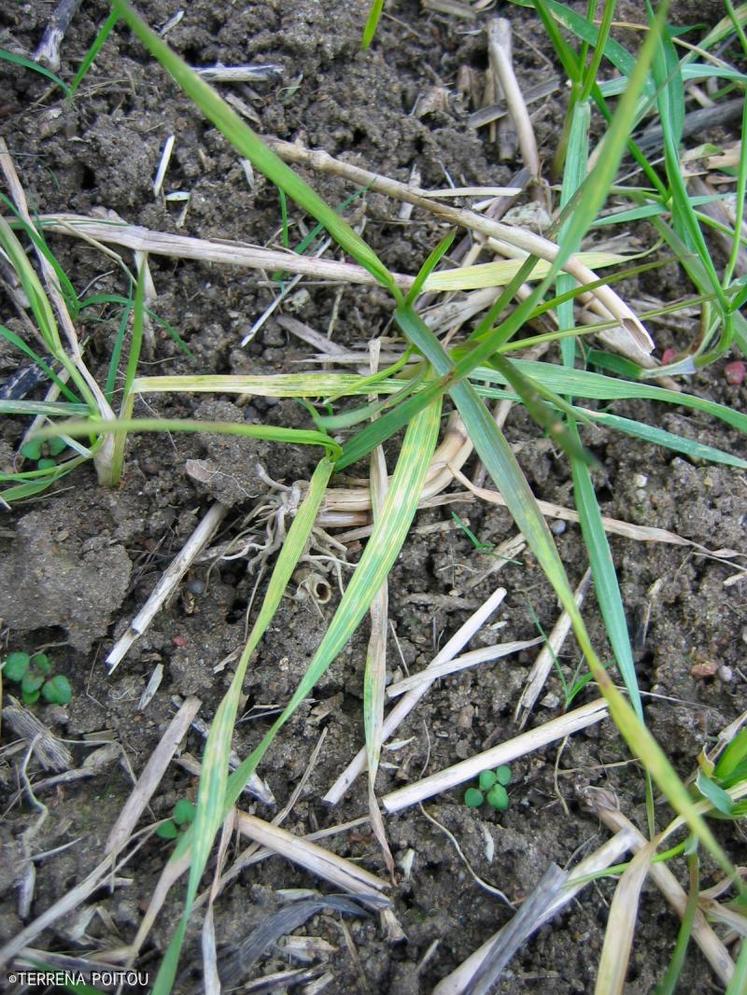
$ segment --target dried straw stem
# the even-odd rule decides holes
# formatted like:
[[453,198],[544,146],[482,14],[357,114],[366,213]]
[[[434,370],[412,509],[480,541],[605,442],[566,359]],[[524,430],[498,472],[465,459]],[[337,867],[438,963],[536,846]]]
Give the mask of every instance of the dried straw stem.
[[602,699],[597,699],[583,706],[459,763],[403,788],[394,791],[383,797],[382,802],[386,811],[391,814],[418,803],[436,794],[442,793],[478,776],[481,771],[514,761],[518,758],[607,718],[608,712],[607,703]]
[[[702,912],[698,909],[695,914],[692,931],[692,936],[722,983],[727,985],[734,971],[734,964],[726,948],[707,922]],[[592,810],[608,828],[617,833],[624,829],[633,833],[634,837],[632,847],[636,852],[650,843],[643,835],[620,811],[616,799],[608,792],[596,789],[587,789],[583,798]],[[650,876],[670,905],[681,919],[684,914],[687,903],[687,895],[667,865],[663,863],[652,863],[649,869]]]

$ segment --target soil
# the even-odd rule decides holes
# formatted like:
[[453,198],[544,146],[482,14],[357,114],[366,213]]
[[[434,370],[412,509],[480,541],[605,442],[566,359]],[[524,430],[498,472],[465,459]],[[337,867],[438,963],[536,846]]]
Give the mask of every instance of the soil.
[[[0,532],[0,620],[4,649],[47,650],[75,688],[69,706],[37,712],[69,744],[78,767],[101,738],[121,743],[126,761],[114,761],[97,775],[42,794],[48,816],[29,845],[38,859],[32,907],[21,919],[18,901],[24,835],[37,817],[26,801],[7,805],[1,831],[0,934],[6,941],[78,883],[99,863],[110,828],[175,711],[175,696],[198,695],[201,718],[209,722],[230,681],[256,579],[245,558],[198,566],[110,678],[102,660],[216,496],[231,507],[218,540],[232,539],[266,490],[255,464],[286,485],[310,477],[315,456],[303,448],[173,435],[132,438],[122,487],[100,488],[90,465],[65,478],[56,491],[5,513]],[[193,0],[167,42],[193,65],[275,64],[280,75],[234,89],[256,113],[258,131],[307,144],[402,181],[417,164],[423,186],[508,184],[519,163],[499,161],[495,147],[465,122],[469,108],[454,86],[461,66],[482,72],[486,65],[484,14],[470,21],[422,11],[413,0],[391,3],[370,52],[358,47],[366,4],[342,5],[326,0],[267,0],[251,4]],[[113,210],[129,222],[154,229],[264,244],[279,237],[280,211],[276,190],[258,174],[251,188],[238,157],[124,29],[111,35],[72,104],[28,70],[3,63],[2,126],[33,212]],[[725,563],[680,547],[611,538],[634,641],[648,724],[683,777],[693,772],[699,752],[747,707],[745,582]],[[452,841],[416,808],[385,820],[395,861],[414,851],[413,869],[390,889],[405,939],[393,942],[373,914],[346,919],[322,912],[296,932],[328,941],[309,963],[275,946],[238,983],[300,965],[330,975],[325,992],[428,992],[510,917],[510,909],[474,882]],[[516,762],[507,813],[468,810],[456,790],[427,803],[428,813],[450,831],[476,873],[515,901],[529,893],[551,861],[563,867],[602,843],[609,834],[581,805],[580,791],[595,784],[617,793],[623,812],[645,828],[644,780],[610,721]],[[176,328],[192,354],[186,357],[161,325],[142,369],[154,373],[251,374],[295,370],[308,352],[271,319],[245,349],[238,342],[273,298],[263,274],[151,257],[156,313]],[[422,511],[411,534],[390,578],[391,676],[418,671],[491,591],[495,578],[468,589],[467,582],[491,562],[451,520],[455,509],[483,543],[498,544],[514,531],[507,512],[468,502]],[[729,467],[702,465],[596,427],[587,440],[602,464],[595,477],[605,514],[666,529],[711,547],[745,550],[745,477]],[[281,807],[299,782],[322,731],[327,738],[285,827],[299,836],[365,814],[367,793],[362,779],[334,811],[320,799],[362,743],[362,683],[367,637],[365,624],[277,740],[261,772]],[[513,713],[534,657],[527,651],[437,683],[398,733],[399,749],[386,751],[377,787],[382,795],[516,734]],[[591,993],[614,883],[602,879],[520,949],[497,992]],[[292,693],[340,599],[331,573],[332,599],[323,605],[288,595],[248,672],[243,714],[232,745],[243,758],[268,728],[267,706],[283,705]],[[115,890],[104,889],[33,941],[38,949],[84,957],[131,942],[172,845],[153,837]],[[287,889],[331,889],[279,857],[245,869],[214,907],[220,960],[281,904]],[[382,290],[309,284],[296,293],[285,309],[324,334],[334,318],[334,341],[359,347],[388,329],[387,299]],[[395,203],[371,193],[351,208],[365,219],[365,236],[391,269],[414,273],[443,231],[419,211],[404,225]],[[557,601],[528,553],[499,574],[508,594],[497,615],[502,639],[530,639],[557,620]],[[628,979],[628,992],[651,992],[670,957],[678,925],[656,890],[645,888]],[[160,415],[308,425],[306,413],[295,402],[148,395],[148,408]],[[538,498],[571,504],[570,469],[521,410],[513,409],[506,429]],[[629,401],[613,410],[746,456],[745,440],[724,425],[690,411]],[[120,270],[85,243],[57,237],[50,242],[79,292],[124,293]],[[511,6],[517,71],[527,87],[556,72],[529,11]],[[3,48],[33,52],[54,5],[37,0],[0,11]],[[107,13],[107,4],[93,0],[77,13],[62,46],[61,74],[69,80]],[[103,383],[119,317],[104,306],[81,317],[91,369]],[[334,835],[325,845],[386,878],[383,857],[369,828]],[[164,908],[136,966],[152,977],[179,914],[180,885]],[[166,819],[177,799],[195,796],[196,780],[172,763],[152,802],[148,817]],[[692,377],[687,389],[729,405],[744,406],[747,387],[727,384],[721,363]],[[550,161],[563,120],[562,92],[531,109],[541,155]],[[165,140],[177,136],[165,189],[190,191],[189,207],[154,197],[152,183]],[[201,991],[199,932],[189,932],[176,991]],[[681,977],[682,990],[721,990],[703,957],[692,949]],[[572,582],[580,581],[586,559],[578,530],[570,525],[557,539]],[[538,725],[563,711],[563,687],[554,673],[530,724]],[[665,288],[659,271],[631,290],[673,298],[685,291],[673,266]],[[0,464],[10,464],[25,424],[6,417],[0,423]],[[351,191],[343,182],[302,172],[329,202],[339,205]],[[747,863],[744,839],[727,823],[716,828],[734,863]],[[6,751],[0,776],[9,799],[16,794],[19,755]],[[180,9],[176,0],[153,0],[145,13],[160,28]],[[0,338],[0,381],[16,372],[19,356]],[[157,664],[165,675],[152,701],[140,711],[139,700]],[[580,656],[570,640],[559,661],[570,682]],[[586,610],[596,644],[608,654],[592,597]],[[277,809],[245,797],[244,808],[270,820]],[[182,748],[199,757],[204,740],[191,731]],[[672,331],[656,328],[658,350],[674,344]],[[489,628],[473,639],[473,648],[496,640]],[[3,300],[4,324],[18,327],[9,303]],[[577,706],[597,694],[587,686],[573,702]],[[660,827],[670,820],[664,803],[656,809]],[[210,473],[188,473],[198,459]],[[705,862],[705,886],[717,878]]]

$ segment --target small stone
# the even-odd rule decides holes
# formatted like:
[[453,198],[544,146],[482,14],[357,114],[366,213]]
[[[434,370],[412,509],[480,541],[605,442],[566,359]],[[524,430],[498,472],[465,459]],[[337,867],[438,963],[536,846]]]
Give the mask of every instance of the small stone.
[[567,522],[561,519],[555,519],[550,525],[550,529],[553,534],[557,536],[562,535],[566,531],[567,527]]
[[475,709],[470,703],[461,708],[457,716],[456,724],[459,729],[466,730],[471,729],[473,721]]
[[732,386],[739,386],[743,384],[747,371],[747,364],[743,361],[737,360],[727,364],[724,368],[724,376],[728,384]]
[[730,683],[733,681],[734,675],[732,668],[726,665],[721,665],[718,670],[718,675],[721,681],[725,683]]
[[690,675],[697,679],[706,679],[715,676],[719,669],[718,664],[714,661],[704,660],[697,663],[690,668]]
[[285,300],[284,309],[292,313],[297,313],[305,309],[308,305],[310,301],[310,295],[308,290],[301,288]]
[[633,479],[634,485],[638,488],[646,488],[649,479],[647,475],[639,473],[635,475]]

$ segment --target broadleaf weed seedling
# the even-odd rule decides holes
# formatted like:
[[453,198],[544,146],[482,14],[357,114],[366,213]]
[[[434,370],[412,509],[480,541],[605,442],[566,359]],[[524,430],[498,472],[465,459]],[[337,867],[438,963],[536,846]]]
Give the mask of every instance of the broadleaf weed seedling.
[[154,833],[164,840],[176,840],[182,832],[186,831],[195,819],[196,807],[189,799],[183,798],[177,801],[173,808],[171,817],[160,824]]
[[38,469],[49,469],[57,466],[57,459],[67,448],[67,443],[61,437],[56,437],[43,441],[35,438],[23,444],[20,449],[20,453],[23,458],[36,463]]
[[477,809],[481,807],[485,802],[496,811],[506,811],[510,804],[507,789],[512,781],[512,772],[509,765],[503,764],[494,769],[487,769],[481,772],[478,778],[478,787],[472,786],[465,791],[464,798],[464,804],[469,808]]
[[44,653],[29,654],[22,651],[14,651],[7,656],[2,666],[2,674],[5,679],[20,686],[21,700],[27,705],[35,704],[41,699],[50,704],[66,705],[71,701],[73,693],[68,678],[62,674],[56,674],[53,661]]

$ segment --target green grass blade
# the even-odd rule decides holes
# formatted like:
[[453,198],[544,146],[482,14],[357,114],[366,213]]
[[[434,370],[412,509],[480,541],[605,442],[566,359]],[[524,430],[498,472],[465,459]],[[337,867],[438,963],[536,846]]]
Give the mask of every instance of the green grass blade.
[[164,67],[210,122],[215,125],[242,156],[324,226],[337,243],[391,292],[397,302],[402,296],[391,273],[367,243],[307,184],[269,148],[209,84],[203,80],[160,38],[155,34],[123,0],[114,0],[113,9],[129,26],[149,51]]
[[405,300],[405,304],[412,304],[420,294],[424,284],[429,275],[433,272],[443,256],[447,253],[453,242],[456,232],[455,228],[447,234],[432,251],[423,264],[407,294]]
[[[613,559],[587,460],[581,459],[569,448],[575,502],[584,541],[588,554],[596,597],[605,625],[607,637],[612,648],[622,679],[638,717],[643,721],[643,710],[623,603]],[[562,192],[563,207],[569,203],[583,184],[587,172],[590,107],[585,100],[576,106],[569,134],[569,143]],[[558,306],[558,327],[562,330],[573,325],[573,303],[569,300]],[[575,350],[573,340],[561,342],[563,365],[570,369],[574,368]],[[580,448],[581,441],[576,422],[575,411],[568,414],[567,432]],[[601,37],[609,30],[614,5],[606,2]],[[574,283],[567,274],[559,274],[557,286],[560,295]],[[589,94],[595,73],[593,78],[586,77],[585,93]],[[559,241],[564,239],[569,222],[565,221],[561,229]],[[602,54],[597,47],[595,56]]]
[[39,230],[29,223],[25,218],[21,216],[15,204],[8,198],[0,192],[0,201],[5,204],[15,217],[13,227],[22,230],[32,242],[39,253],[43,255],[56,274],[62,294],[71,316],[75,319],[80,311],[80,302],[76,291],[65,270],[59,262]]
[[735,213],[733,242],[731,252],[724,271],[723,285],[726,289],[731,282],[737,265],[742,243],[741,235],[745,213],[745,200],[747,196],[747,99],[744,104],[741,125],[741,136],[739,164],[737,175],[737,186],[735,194]]
[[39,279],[18,239],[5,219],[0,216],[0,245],[7,255],[27,297],[37,326],[47,347],[56,357],[63,351],[54,313]]
[[[128,420],[132,415],[135,396],[132,392],[132,385],[136,375],[144,333],[145,283],[147,268],[147,253],[140,260],[133,304],[133,319],[130,345],[124,377],[123,391],[120,409],[120,420]],[[123,470],[126,441],[127,437],[125,433],[118,433],[115,437],[111,463],[112,484],[117,485],[121,480]]]
[[740,952],[736,964],[734,973],[725,991],[724,995],[743,995],[747,990],[747,942],[742,940]]
[[204,421],[193,419],[123,419],[111,420],[92,418],[87,420],[58,423],[52,428],[45,428],[34,432],[31,438],[45,439],[65,434],[74,438],[99,433],[125,434],[135,432],[193,432],[231,435],[241,437],[262,439],[267,441],[292,444],[322,446],[333,458],[342,451],[340,446],[327,435],[312,430],[292,429],[276,426],[239,423]]
[[[598,44],[600,35],[599,29],[589,20],[580,15],[567,4],[558,2],[554,0],[543,0],[543,6],[547,7],[557,21],[562,24],[583,41],[596,48]],[[603,47],[603,54],[613,66],[624,76],[630,78],[634,73],[636,66],[636,58],[615,39],[608,37]],[[652,92],[653,88],[649,82],[647,89]]]
[[60,88],[67,97],[70,93],[70,87],[58,76],[46,67],[35,61],[19,54],[0,48],[0,60],[22,67],[35,72],[43,76],[52,82]]
[[[139,393],[174,392],[196,392],[246,394],[267,397],[301,397],[312,398],[354,396],[373,392],[391,394],[407,386],[407,380],[388,378],[374,381],[356,374],[319,372],[311,374],[285,374],[262,376],[215,375],[138,377],[133,385],[133,391]],[[620,379],[591,371],[578,369],[565,369],[557,364],[516,359],[513,365],[527,376],[558,394],[603,401],[641,399],[685,407],[715,418],[747,434],[747,415],[735,409],[695,395],[671,390],[651,384]],[[504,390],[496,390],[491,384],[507,385],[507,380],[494,367],[478,367],[471,377],[479,394],[488,397],[518,397]],[[430,399],[441,389],[432,383],[421,389],[429,392]],[[371,449],[364,449],[356,458],[361,458]],[[347,453],[352,443],[352,439],[346,446]],[[407,424],[405,417],[399,425]]]
[[324,458],[317,467],[310,482],[307,495],[294,518],[277,560],[259,613],[243,651],[230,686],[220,704],[211,726],[204,754],[195,817],[191,827],[176,847],[172,857],[175,861],[191,850],[190,873],[184,911],[160,967],[152,995],[167,995],[173,984],[186,928],[200,881],[216,835],[226,816],[227,808],[225,802],[229,753],[243,684],[250,660],[274,616],[307,543],[333,470],[333,462]]
[[307,671],[286,707],[257,748],[230,777],[226,804],[233,804],[280,729],[311,690],[348,641],[368,610],[373,596],[388,575],[403,545],[416,510],[424,481],[437,440],[441,407],[440,402],[436,401],[415,417],[408,426],[394,473],[379,518],[337,610]]
[[[553,539],[532,492],[507,441],[473,387],[467,380],[449,384],[449,391],[458,409],[470,438],[488,473],[501,493],[509,510],[570,618],[576,639],[594,677],[609,706],[611,716],[634,755],[639,756],[648,771],[670,802],[741,891],[742,885],[735,869],[696,808],[695,804],[664,753],[625,697],[616,688],[593,647]],[[447,381],[454,368],[440,343],[420,318],[410,309],[398,309],[396,318],[410,338],[424,353],[436,372]]]
[[[644,399],[687,407],[714,417],[747,434],[747,416],[740,411],[694,395],[644,383],[624,381],[589,371],[565,369],[554,364],[533,361],[515,360],[515,365],[529,377],[549,387],[557,393],[590,399],[605,400]],[[481,366],[473,372],[474,379],[505,384],[507,380],[496,370]]]
[[747,469],[747,460],[725,451],[650,425],[607,412],[592,411],[588,409],[581,409],[585,416],[598,423],[648,443],[660,446],[682,454],[692,459],[732,466],[741,469]]
[[116,383],[117,373],[123,349],[130,315],[133,305],[133,301],[131,297],[124,304],[111,353],[104,390],[105,396],[111,405]]
[[[569,456],[586,463],[594,462],[594,457],[586,450],[577,434],[569,431],[555,410],[547,402],[543,396],[547,392],[546,388],[528,378],[509,361],[502,356],[496,355],[492,361],[519,397],[534,421],[546,432],[547,436]],[[550,398],[562,410],[568,410],[568,405],[558,395]]]
[[103,23],[80,65],[72,82],[70,88],[70,97],[74,96],[80,84],[90,68],[114,27],[119,19],[118,13],[112,12]]
[[73,361],[69,358],[62,344],[56,319],[48,297],[31,263],[11,227],[4,218],[0,216],[0,246],[5,252],[22,286],[31,307],[37,327],[46,346],[58,362],[65,367],[80,395],[92,412],[98,412],[99,408],[98,402]]
[[610,30],[616,6],[615,0],[605,0],[600,25],[597,32],[597,39],[593,49],[592,59],[584,71],[583,89],[579,100],[579,104],[585,104],[596,84],[600,67],[605,55],[607,46],[610,40]]
[[19,336],[7,327],[0,325],[0,335],[26,356],[43,371],[49,380],[56,384],[61,393],[73,404],[77,404],[79,399],[66,383],[60,379],[54,371],[41,356],[37,353]]
[[684,86],[679,63],[669,31],[664,27],[656,41],[656,48],[652,66],[652,73],[657,86],[657,101],[662,132],[667,177],[671,192],[671,208],[674,229],[691,251],[695,253],[707,277],[709,290],[715,294],[722,312],[728,312],[728,303],[725,297],[702,232],[689,199],[679,159],[679,149],[685,117]]
[[397,407],[378,418],[359,432],[344,445],[343,452],[336,465],[338,470],[342,470],[368,455],[376,446],[381,444],[406,425],[427,406],[443,395],[443,385],[436,381],[428,384],[424,389],[400,403]]
[[362,47],[364,50],[369,47],[376,33],[379,21],[384,8],[385,0],[372,0],[362,37]]
[[[622,678],[638,717],[643,720],[643,710],[625,613],[617,576],[608,539],[588,466],[575,458],[571,458],[575,505],[578,513],[585,546],[589,556],[596,597],[605,625],[606,632]],[[574,424],[572,431],[577,431]]]
[[557,274],[568,256],[577,249],[583,236],[595,220],[607,197],[609,189],[614,181],[622,155],[626,147],[636,117],[638,98],[648,85],[649,67],[654,57],[659,36],[666,22],[666,15],[669,3],[665,0],[661,4],[629,76],[629,84],[619,103],[605,136],[597,164],[579,189],[580,196],[574,197],[574,209],[567,222],[564,241],[552,268],[553,277]]

